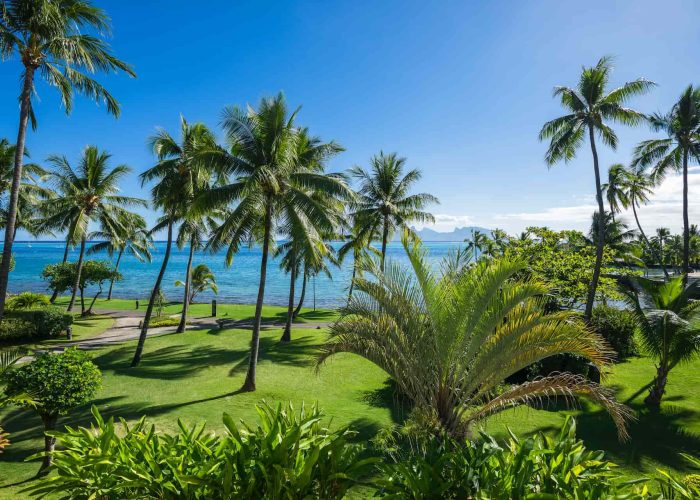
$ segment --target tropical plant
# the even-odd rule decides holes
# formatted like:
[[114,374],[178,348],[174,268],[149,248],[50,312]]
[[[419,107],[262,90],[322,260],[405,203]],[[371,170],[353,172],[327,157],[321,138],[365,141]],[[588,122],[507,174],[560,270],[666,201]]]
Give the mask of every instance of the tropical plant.
[[119,227],[124,221],[133,220],[134,216],[124,207],[146,206],[146,202],[142,199],[120,195],[119,184],[131,169],[124,164],[109,169],[110,154],[100,150],[95,146],[87,146],[83,151],[78,167],[75,170],[64,156],[50,156],[47,161],[54,167],[49,177],[54,186],[57,194],[56,199],[45,202],[44,211],[46,215],[42,223],[46,227],[68,227],[67,241],[80,240],[80,251],[77,263],[77,270],[67,311],[72,311],[79,287],[90,224],[95,222],[99,224],[104,234],[124,231]]
[[668,137],[663,139],[653,139],[641,142],[636,148],[634,154],[633,165],[652,168],[651,176],[657,182],[663,179],[669,171],[682,172],[683,188],[683,256],[682,273],[689,273],[690,228],[688,208],[688,160],[700,161],[700,88],[694,88],[691,84],[685,90],[678,100],[667,114],[661,114],[657,113],[651,116],[649,122],[654,131],[665,132]]
[[302,263],[300,267],[303,267],[302,288],[299,300],[291,318],[295,320],[300,313],[305,302],[306,290],[309,279],[315,280],[318,275],[325,275],[330,281],[333,277],[329,265],[339,266],[340,265],[334,249],[328,242],[324,242],[326,249],[320,252],[305,252],[300,257]]
[[[243,242],[261,241],[262,253],[259,283],[253,327],[248,370],[242,391],[256,390],[256,372],[268,257],[273,233],[287,233],[291,223],[313,229],[320,234],[335,233],[337,222],[335,211],[329,213],[328,204],[313,197],[314,192],[323,192],[327,197],[352,199],[352,193],[341,176],[321,172],[301,160],[299,142],[309,135],[294,125],[299,109],[289,114],[284,96],[280,93],[276,97],[262,99],[257,109],[232,107],[224,109],[223,126],[227,137],[229,149],[218,148],[206,156],[217,165],[219,170],[234,182],[215,187],[200,197],[198,204],[200,210],[223,209],[230,204],[237,202],[214,232],[208,244],[212,252],[227,246],[226,261],[229,265]],[[314,138],[314,146],[319,158],[327,158],[341,151],[341,147],[334,142],[326,143]]]
[[[17,394],[13,396],[9,396],[4,392],[5,378],[16,365],[27,353],[23,348],[12,348],[0,350],[0,409],[12,402],[31,404],[33,400],[26,392]],[[9,434],[4,432],[0,425],[0,453],[2,453],[3,449],[9,446],[10,442],[8,438]]]
[[656,228],[655,235],[652,239],[652,243],[656,244],[658,247],[658,254],[660,258],[659,262],[663,269],[666,276],[668,275],[666,268],[666,256],[665,245],[668,240],[671,236],[671,233],[669,229],[664,227]]
[[8,307],[14,309],[28,309],[42,306],[46,306],[50,304],[49,299],[46,295],[27,291],[28,292],[22,292],[12,297],[11,298],[8,303]]
[[36,409],[42,419],[45,429],[45,446],[40,473],[45,473],[51,464],[56,438],[51,432],[55,430],[58,417],[66,414],[72,409],[90,400],[101,386],[101,374],[99,368],[92,362],[89,354],[76,348],[69,348],[61,353],[44,352],[35,354],[34,360],[10,372],[7,376],[7,386],[6,391],[10,396],[29,392],[37,403],[24,401],[17,403],[25,406],[29,406]]
[[606,183],[602,184],[601,188],[608,202],[612,219],[615,220],[615,214],[620,212],[629,206],[630,202],[626,188],[628,181],[628,171],[624,165],[618,163],[610,166],[608,170],[608,179]]
[[[75,263],[64,263],[49,265],[44,268],[41,276],[49,282],[49,287],[57,294],[74,287],[77,279],[81,308],[81,316],[91,315],[96,300],[103,293],[103,286],[106,281],[112,282],[122,280],[122,275],[112,267],[111,263],[103,261],[87,260],[81,264]],[[87,309],[85,303],[85,289],[92,286],[97,286],[97,291]]]
[[353,257],[353,269],[348,294],[348,302],[351,300],[354,287],[354,279],[361,277],[362,267],[360,262],[371,254],[380,255],[380,253],[372,244],[374,237],[372,233],[370,225],[364,224],[360,220],[355,220],[352,225],[350,234],[345,236],[345,243],[337,250],[339,265],[351,252]]
[[[202,123],[189,124],[181,115],[180,122],[180,142],[166,131],[161,129],[149,140],[150,147],[157,160],[155,165],[141,174],[142,185],[157,180],[151,190],[151,196],[154,207],[163,211],[163,215],[151,232],[167,229],[167,240],[164,258],[154,286],[151,292],[135,353],[131,365],[137,367],[141,358],[155,302],[159,295],[163,278],[168,265],[172,247],[174,226],[179,223],[184,223],[178,234],[178,244],[183,245],[189,239],[190,249],[186,279],[188,283],[194,249],[200,245],[204,237],[202,226],[204,218],[209,214],[201,213],[195,214],[192,210],[192,204],[197,194],[209,187],[212,177],[212,171],[206,163],[199,160],[199,152],[215,147],[215,140],[210,130]],[[184,331],[189,303],[189,289],[186,285],[180,326],[177,331]]]
[[[122,257],[126,253],[134,257],[140,262],[151,262],[152,258],[151,250],[154,246],[151,235],[147,230],[145,218],[138,214],[125,212],[116,225],[110,226],[101,231],[96,231],[90,234],[90,240],[101,239],[105,240],[94,244],[87,250],[87,256],[106,251],[111,259],[116,252],[117,257],[114,269],[118,273]],[[115,280],[111,280],[108,291],[107,300],[111,300]]]
[[367,268],[370,277],[356,281],[357,294],[343,311],[341,319],[330,328],[330,337],[318,357],[317,368],[333,354],[348,352],[364,357],[387,372],[402,393],[412,401],[418,410],[434,417],[444,431],[453,437],[469,435],[475,422],[513,406],[544,397],[558,395],[588,397],[606,408],[615,422],[622,437],[626,437],[625,421],[631,414],[629,409],[615,401],[611,392],[580,376],[564,373],[509,387],[496,396],[496,389],[507,377],[544,358],[565,353],[580,356],[602,368],[610,360],[610,351],[601,337],[584,328],[573,311],[545,312],[544,306],[549,288],[539,281],[510,279],[527,266],[523,261],[505,258],[480,260],[477,265],[460,267],[443,260],[443,273],[435,272],[428,262],[426,252],[405,233],[402,241],[411,264],[411,271],[393,262],[384,272],[374,260]]
[[616,360],[623,360],[638,353],[635,338],[637,330],[637,321],[635,316],[630,310],[601,304],[594,308],[590,324],[590,327],[600,335],[612,348],[616,354]]
[[471,252],[475,256],[480,256],[483,252],[488,246],[489,240],[489,236],[487,233],[477,230],[472,230],[472,238],[464,241],[468,243],[467,250]]
[[[218,294],[218,286],[216,282],[216,278],[214,274],[206,264],[199,264],[192,269],[191,278],[191,285],[189,298],[189,302],[193,303],[195,298],[198,294],[209,290],[215,294]],[[175,282],[175,286],[185,286],[185,283],[180,280]]]
[[[31,119],[32,128],[36,129],[37,123],[32,103],[32,96],[36,93],[35,80],[37,75],[59,91],[62,103],[67,113],[72,110],[73,96],[76,92],[97,101],[104,101],[109,113],[118,116],[120,111],[119,103],[107,90],[89,75],[98,71],[103,72],[121,71],[136,76],[130,66],[113,56],[102,35],[109,33],[111,23],[103,10],[95,7],[88,0],[0,0],[0,58],[7,61],[16,57],[22,62],[19,126],[16,145],[12,183],[7,211],[3,252],[3,259],[0,264],[0,319],[3,315],[9,275],[9,262],[12,251],[23,172],[23,163],[27,125]],[[91,30],[97,31],[98,36],[87,34]]]
[[657,361],[656,374],[645,402],[651,408],[658,409],[665,392],[669,372],[679,364],[693,360],[700,352],[700,301],[693,300],[700,284],[696,281],[685,286],[681,275],[663,283],[639,277],[630,280],[625,290],[627,300],[633,308],[639,323],[639,338],[642,348]]
[[354,216],[365,224],[372,235],[381,233],[381,265],[386,260],[386,245],[395,231],[409,228],[408,224],[412,222],[434,222],[434,216],[424,210],[431,203],[439,203],[437,198],[428,193],[409,194],[412,185],[421,178],[421,172],[417,169],[412,169],[404,174],[407,160],[394,153],[387,154],[381,152],[371,158],[369,172],[358,166],[351,169],[351,175],[360,182]]
[[68,497],[190,499],[219,498],[312,498],[335,499],[343,498],[350,487],[361,482],[362,475],[367,473],[376,459],[360,457],[361,446],[348,443],[356,433],[343,428],[331,431],[322,424],[322,414],[317,407],[296,410],[290,405],[273,407],[263,403],[256,406],[261,422],[255,427],[244,424],[241,430],[231,416],[224,414],[223,420],[226,432],[222,437],[205,431],[204,425],[189,427],[179,421],[177,434],[160,433],[143,418],[132,426],[122,419],[120,425],[116,425],[113,419],[105,420],[93,406],[92,412],[95,420],[90,429],[68,429],[62,433],[54,433],[61,445],[54,453],[54,467],[58,472],[28,488],[36,495],[56,494]]
[[[610,58],[602,57],[594,67],[583,67],[576,89],[558,85],[554,90],[554,97],[558,98],[568,113],[544,124],[539,135],[540,140],[551,140],[545,158],[546,163],[551,166],[563,160],[567,162],[573,159],[587,136],[592,153],[596,192],[599,213],[604,213],[603,193],[596,142],[596,134],[609,148],[616,149],[618,142],[618,137],[608,123],[613,122],[634,126],[646,118],[643,114],[624,106],[629,99],[645,92],[654,84],[648,80],[640,79],[625,83],[620,87],[608,92],[607,87],[612,68]],[[586,321],[590,320],[601,269],[605,242],[604,225],[598,227],[599,231],[596,248],[596,262],[590,283],[584,316]]]
[[614,252],[616,258],[627,264],[643,264],[639,258],[634,253],[632,243],[635,237],[635,230],[630,230],[624,220],[620,219],[615,219],[611,212],[605,212],[602,218],[597,211],[593,213],[591,224],[588,235],[588,240],[592,245],[597,246],[597,241],[600,231],[598,226],[602,223],[605,226],[603,232],[606,238],[605,242],[606,246]]

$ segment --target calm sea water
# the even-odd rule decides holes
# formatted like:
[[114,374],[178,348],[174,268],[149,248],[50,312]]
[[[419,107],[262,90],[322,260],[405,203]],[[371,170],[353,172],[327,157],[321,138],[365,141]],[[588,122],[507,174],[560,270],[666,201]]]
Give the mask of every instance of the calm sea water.
[[[224,254],[213,254],[202,252],[195,254],[194,264],[206,263],[215,274],[219,288],[218,300],[227,303],[254,303],[257,295],[261,255],[260,248],[245,248],[235,257],[231,268],[225,265]],[[13,293],[24,291],[47,292],[46,284],[41,277],[41,272],[46,265],[60,262],[63,256],[64,242],[16,242],[13,248],[16,266],[10,277],[9,291]],[[165,242],[158,242],[154,250],[152,263],[142,263],[131,256],[125,255],[120,264],[120,271],[124,277],[123,281],[116,283],[113,296],[120,298],[139,299],[147,298],[153,286],[164,255]],[[314,295],[317,307],[337,307],[343,304],[346,297],[352,270],[352,257],[346,260],[341,268],[331,267],[332,277],[319,276],[309,281],[305,303],[308,307],[313,305]],[[169,300],[182,300],[183,288],[174,286],[175,281],[184,279],[188,253],[187,248],[180,250],[174,246],[163,284],[163,291]],[[289,277],[280,269],[278,260],[270,259],[268,264],[265,302],[269,304],[286,305],[288,298]],[[436,263],[451,250],[464,243],[425,242],[431,261]],[[394,241],[388,245],[387,254],[389,258],[408,264],[404,251],[400,243]],[[212,293],[203,293],[195,300],[208,301],[215,297]],[[77,260],[78,251],[74,248],[68,256],[71,261]],[[88,258],[108,260],[107,253]],[[297,298],[300,293],[301,283],[299,278],[296,289]]]

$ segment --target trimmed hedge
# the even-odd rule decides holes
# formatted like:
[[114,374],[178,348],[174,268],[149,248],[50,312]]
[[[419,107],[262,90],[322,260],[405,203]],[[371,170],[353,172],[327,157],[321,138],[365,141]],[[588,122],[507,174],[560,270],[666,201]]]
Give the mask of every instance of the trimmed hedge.
[[591,327],[608,342],[617,354],[617,359],[620,360],[636,355],[638,352],[634,337],[638,325],[635,316],[631,311],[617,308],[605,305],[598,305],[593,310],[591,321]]
[[16,309],[7,311],[4,318],[0,324],[0,341],[5,340],[36,340],[57,337],[63,334],[73,322],[73,316],[62,309],[58,307],[51,306],[33,309],[21,310]]

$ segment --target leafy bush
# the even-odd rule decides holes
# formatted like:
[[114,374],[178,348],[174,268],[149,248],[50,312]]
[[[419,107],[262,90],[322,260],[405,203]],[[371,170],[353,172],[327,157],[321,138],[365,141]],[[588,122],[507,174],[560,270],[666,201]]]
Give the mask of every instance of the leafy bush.
[[46,295],[32,292],[24,292],[12,297],[8,302],[8,307],[15,309],[27,309],[50,305],[49,299]]
[[36,325],[31,322],[21,318],[6,317],[0,321],[0,342],[4,341],[25,340],[38,338]]
[[8,310],[4,318],[0,324],[0,339],[43,339],[56,337],[64,333],[73,322],[73,316],[67,313],[58,307],[51,306],[34,309],[20,310]]
[[638,324],[633,313],[631,311],[619,309],[604,305],[594,307],[591,323],[592,328],[607,341],[616,352],[619,359],[623,359],[637,354],[637,349],[634,338]]
[[179,432],[174,435],[160,434],[142,419],[132,428],[122,419],[124,431],[117,433],[113,419],[105,421],[93,406],[95,422],[91,430],[67,428],[66,433],[51,433],[61,442],[61,449],[54,453],[54,467],[58,473],[27,489],[35,494],[58,494],[83,498],[151,498],[172,499],[221,498],[341,498],[374,460],[359,458],[360,448],[347,442],[353,433],[346,429],[331,431],[321,425],[322,414],[315,405],[309,412],[303,406],[298,413],[290,406],[273,408],[264,403],[257,406],[261,424],[254,428],[244,425],[240,431],[229,415],[224,414],[223,421],[228,433],[221,437],[205,433],[204,425],[187,428],[179,421]]
[[[162,316],[160,317],[156,316],[150,320],[149,324],[149,328],[163,327],[170,326],[178,326],[180,322],[180,318],[173,316],[165,316],[167,317]],[[142,328],[142,320],[139,324],[139,328]]]

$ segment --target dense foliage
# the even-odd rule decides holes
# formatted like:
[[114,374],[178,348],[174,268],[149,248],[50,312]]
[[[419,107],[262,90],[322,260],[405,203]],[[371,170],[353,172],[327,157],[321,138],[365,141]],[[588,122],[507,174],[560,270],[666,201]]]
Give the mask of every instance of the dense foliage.
[[[108,261],[87,260],[80,266],[76,263],[62,263],[47,265],[42,272],[42,277],[48,281],[48,286],[56,293],[61,293],[72,288],[79,278],[78,289],[80,293],[81,309],[81,315],[91,314],[96,299],[103,293],[103,286],[105,282],[121,281],[122,275]],[[90,287],[98,287],[88,308],[85,303],[85,290]]]
[[637,347],[635,341],[635,334],[638,325],[637,320],[632,312],[628,310],[605,305],[598,305],[593,310],[590,326],[610,344],[617,354],[617,361],[637,354]]
[[8,301],[8,307],[14,309],[26,309],[49,305],[50,303],[49,299],[46,295],[27,291],[26,291],[14,296]]
[[331,431],[322,425],[322,413],[316,408],[295,410],[291,405],[272,407],[264,403],[257,406],[260,422],[256,428],[245,425],[240,430],[229,414],[224,414],[223,421],[228,433],[220,437],[206,432],[203,425],[189,428],[179,421],[179,433],[172,435],[159,433],[143,419],[131,427],[123,420],[120,432],[112,419],[105,421],[93,406],[95,423],[90,430],[69,428],[63,433],[55,433],[62,447],[54,453],[54,467],[58,472],[30,488],[35,494],[56,493],[67,495],[71,498],[158,498],[163,499],[254,498],[339,498],[367,472],[374,460],[360,457],[360,446],[347,443],[354,433],[346,429]]
[[64,334],[73,322],[73,316],[58,307],[50,306],[30,309],[16,309],[8,310],[0,324],[0,340],[36,340],[56,337]]

